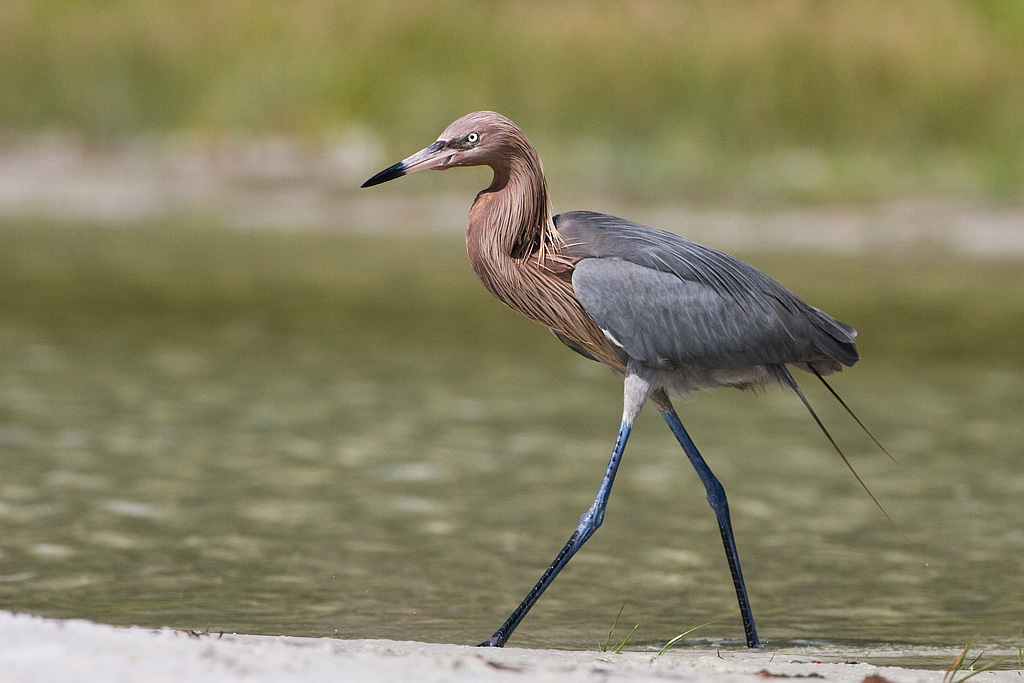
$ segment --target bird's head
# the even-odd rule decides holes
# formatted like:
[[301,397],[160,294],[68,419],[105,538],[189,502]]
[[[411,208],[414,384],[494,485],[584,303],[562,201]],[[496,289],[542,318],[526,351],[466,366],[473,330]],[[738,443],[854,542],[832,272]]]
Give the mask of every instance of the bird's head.
[[487,111],[479,111],[464,116],[450,124],[436,141],[427,147],[375,175],[362,184],[364,188],[379,184],[420,170],[429,169],[443,170],[451,167],[488,165],[494,168],[508,161],[512,157],[533,151],[523,132],[511,121],[498,113]]

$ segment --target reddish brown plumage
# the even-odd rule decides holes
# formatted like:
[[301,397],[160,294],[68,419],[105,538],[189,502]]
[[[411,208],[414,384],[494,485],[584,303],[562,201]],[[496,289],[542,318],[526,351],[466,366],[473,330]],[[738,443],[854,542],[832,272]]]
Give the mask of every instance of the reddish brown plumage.
[[477,112],[456,121],[442,135],[442,139],[457,139],[472,132],[479,132],[487,142],[473,163],[490,165],[495,175],[490,186],[478,194],[469,214],[466,237],[468,254],[474,270],[485,287],[502,302],[531,319],[567,337],[596,357],[619,370],[625,369],[620,357],[576,299],[570,279],[576,261],[565,253],[565,245],[554,224],[541,163],[536,151],[521,130],[505,117],[492,112]]

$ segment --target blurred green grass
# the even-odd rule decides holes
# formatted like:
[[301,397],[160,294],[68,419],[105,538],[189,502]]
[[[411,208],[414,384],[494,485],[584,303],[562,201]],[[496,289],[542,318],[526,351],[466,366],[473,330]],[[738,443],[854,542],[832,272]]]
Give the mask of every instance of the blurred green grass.
[[419,148],[455,117],[478,108],[497,109],[515,119],[544,151],[547,165],[600,190],[619,187],[638,195],[755,196],[818,200],[947,194],[1014,199],[1024,188],[1024,3],[1007,0],[908,0],[904,2],[817,0],[670,2],[661,0],[541,2],[346,0],[7,0],[0,8],[0,131],[19,133],[56,129],[74,131],[102,143],[133,135],[188,130],[212,136],[278,134],[315,139],[348,131],[371,131],[397,157]]

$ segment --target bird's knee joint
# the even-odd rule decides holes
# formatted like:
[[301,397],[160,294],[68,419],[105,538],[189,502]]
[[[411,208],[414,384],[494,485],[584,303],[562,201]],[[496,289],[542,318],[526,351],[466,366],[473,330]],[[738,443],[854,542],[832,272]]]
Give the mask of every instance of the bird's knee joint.
[[604,510],[600,510],[590,509],[582,515],[579,520],[578,529],[580,532],[588,536],[594,532],[602,524],[604,516]]
[[718,510],[722,508],[727,508],[727,498],[724,489],[720,485],[716,487],[712,486],[707,489],[707,499],[709,504],[713,509]]

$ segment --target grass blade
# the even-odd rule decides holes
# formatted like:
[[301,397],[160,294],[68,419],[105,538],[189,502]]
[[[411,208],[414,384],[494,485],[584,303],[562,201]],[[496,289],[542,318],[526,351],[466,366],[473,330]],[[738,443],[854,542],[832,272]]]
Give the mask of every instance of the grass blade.
[[713,620],[693,627],[675,637],[669,641],[662,647],[657,656],[661,656],[668,650],[679,643],[684,638],[695,631],[709,625],[719,622],[721,620]]
[[615,618],[606,638],[606,640],[603,646],[600,651],[603,652],[607,652],[609,644],[611,640],[612,634],[623,611],[626,603],[624,602]]
[[639,627],[640,623],[642,623],[642,617],[629,633],[618,645],[614,651],[615,654],[620,654],[623,648],[629,640]]
[[[969,679],[979,674],[992,670],[1004,661],[1002,658],[977,669],[974,668],[979,662],[984,653],[984,650],[968,664],[964,663],[970,649],[975,644],[971,642],[966,645],[964,649],[954,660],[947,669],[941,683],[963,683]],[[963,672],[967,674],[961,677],[957,677],[957,674]]]

